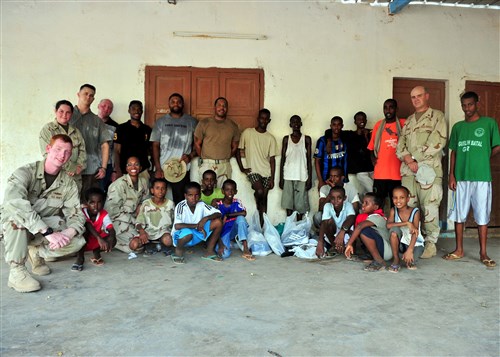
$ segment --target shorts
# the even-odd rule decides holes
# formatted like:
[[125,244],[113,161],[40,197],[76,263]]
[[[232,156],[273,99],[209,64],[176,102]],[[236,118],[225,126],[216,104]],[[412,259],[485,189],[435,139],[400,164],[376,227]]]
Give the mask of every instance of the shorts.
[[391,259],[392,257],[392,251],[388,242],[384,240],[380,234],[372,227],[365,227],[360,233],[370,239],[374,240],[376,244],[376,247],[381,257],[385,260]]
[[[389,234],[395,233],[398,238],[399,242],[398,249],[401,254],[406,252],[408,248],[411,241],[411,235],[408,229],[402,230],[401,227],[393,227],[389,230]],[[424,245],[417,240],[414,247],[414,258],[416,262],[420,256],[421,256],[424,250]]]
[[203,241],[206,241],[210,236],[212,232],[210,228],[211,221],[210,220],[205,223],[204,227],[205,233],[206,231],[206,236],[201,232],[193,228],[183,228],[175,232],[173,236],[173,243],[174,247],[178,247],[177,246],[178,241],[186,236],[192,235],[192,240],[187,243],[183,246],[188,247],[194,246]]
[[309,203],[308,196],[306,188],[306,181],[288,180],[284,180],[283,192],[282,193],[281,204],[282,208],[289,210],[296,211],[300,214],[303,214],[309,211]]
[[448,218],[453,221],[459,223],[463,223],[465,222],[471,206],[473,210],[475,222],[479,225],[486,225],[490,222],[492,186],[491,182],[463,181],[458,181],[456,189],[452,195],[452,206],[449,213]]
[[256,173],[251,173],[247,175],[247,177],[253,186],[255,183],[260,182],[261,182],[264,188],[269,188],[270,186],[271,177],[262,177],[260,174]]

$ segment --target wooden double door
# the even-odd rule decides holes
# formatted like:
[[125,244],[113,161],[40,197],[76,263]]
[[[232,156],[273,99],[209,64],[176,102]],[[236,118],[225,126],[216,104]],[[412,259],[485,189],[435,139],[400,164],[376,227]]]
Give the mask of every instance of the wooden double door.
[[264,93],[264,75],[262,69],[235,69],[213,68],[179,67],[153,66],[147,66],[145,72],[146,76],[145,85],[145,123],[152,126],[158,118],[169,112],[168,99],[171,94],[176,92],[181,94],[185,101],[184,112],[200,120],[214,115],[214,100],[221,96],[226,98],[229,104],[228,117],[238,123],[241,129],[255,126],[258,111],[263,107]]

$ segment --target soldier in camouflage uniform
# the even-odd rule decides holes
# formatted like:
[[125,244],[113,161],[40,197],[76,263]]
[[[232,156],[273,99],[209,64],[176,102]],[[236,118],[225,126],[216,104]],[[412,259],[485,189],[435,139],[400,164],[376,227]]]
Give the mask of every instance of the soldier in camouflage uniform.
[[29,292],[41,289],[40,283],[31,276],[26,268],[25,263],[28,257],[32,267],[32,273],[36,275],[47,275],[51,272],[44,259],[64,256],[77,252],[86,243],[81,234],[84,230],[85,219],[80,207],[79,193],[75,181],[68,176],[62,169],[71,156],[72,146],[70,136],[60,134],[54,136],[46,148],[47,156],[45,160],[32,163],[17,169],[7,181],[2,209],[1,222],[5,245],[5,259],[10,267],[8,286],[19,292]]
[[[398,142],[397,155],[402,162],[401,168],[402,184],[410,190],[410,205],[415,207],[418,203],[423,213],[422,231],[425,237],[425,250],[420,258],[430,258],[436,255],[436,244],[440,230],[439,225],[439,207],[443,194],[442,180],[443,172],[441,161],[447,140],[447,125],[442,112],[429,107],[429,94],[423,86],[417,86],[411,92],[411,99],[416,112],[408,117]],[[428,184],[421,184],[416,179],[416,172],[423,163],[433,169],[436,175],[434,181]]]
[[127,174],[119,178],[109,186],[108,193],[104,209],[108,212],[116,232],[117,243],[115,247],[123,252],[128,253],[132,251],[129,246],[130,240],[139,235],[135,228],[136,218],[139,211],[140,205],[147,197],[149,193],[148,183],[147,179],[139,175],[141,168],[139,159],[135,157],[130,157],[127,161],[126,168]]
[[64,166],[64,171],[76,181],[79,193],[81,191],[82,183],[81,173],[86,167],[86,162],[87,158],[84,139],[80,131],[71,125],[68,124],[73,112],[73,107],[72,103],[66,100],[61,100],[56,103],[55,110],[56,119],[53,121],[46,124],[40,132],[39,142],[41,151],[44,156],[46,156],[46,147],[49,143],[52,137],[57,134],[66,134],[71,138],[73,145],[72,154],[70,159]]

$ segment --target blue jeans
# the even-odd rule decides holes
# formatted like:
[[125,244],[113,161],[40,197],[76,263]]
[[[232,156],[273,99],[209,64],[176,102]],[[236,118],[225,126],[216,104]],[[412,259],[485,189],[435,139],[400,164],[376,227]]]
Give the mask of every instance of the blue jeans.
[[[236,220],[233,225],[231,230],[225,234],[221,238],[223,243],[225,247],[222,257],[223,259],[227,259],[231,254],[231,240],[234,240],[237,235],[239,241],[246,241],[248,234],[248,224],[244,216],[237,216]],[[216,245],[216,252],[218,248],[218,244]]]

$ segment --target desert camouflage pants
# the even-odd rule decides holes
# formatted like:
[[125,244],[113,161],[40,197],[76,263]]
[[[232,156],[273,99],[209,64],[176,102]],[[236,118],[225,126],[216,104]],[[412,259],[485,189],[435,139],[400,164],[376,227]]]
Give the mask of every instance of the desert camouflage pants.
[[[55,250],[51,250],[48,245],[48,241],[40,234],[33,235],[23,227],[16,226],[9,222],[5,222],[2,227],[4,236],[5,250],[5,259],[7,263],[13,262],[19,264],[24,264],[27,257],[28,245],[39,246],[39,255],[43,258],[56,258],[72,254],[78,252],[85,244],[85,240],[82,235],[77,235],[73,237],[69,244],[61,248]],[[61,231],[67,228],[66,223],[61,217],[57,216],[43,217],[44,222],[55,231]]]
[[439,208],[443,195],[442,178],[436,177],[432,184],[423,186],[416,181],[415,176],[402,176],[402,185],[408,188],[410,192],[410,197],[409,206],[413,207],[420,206],[422,223],[421,230],[426,242],[436,243],[440,232],[439,221]]

